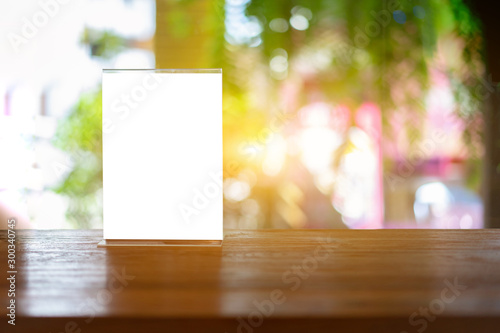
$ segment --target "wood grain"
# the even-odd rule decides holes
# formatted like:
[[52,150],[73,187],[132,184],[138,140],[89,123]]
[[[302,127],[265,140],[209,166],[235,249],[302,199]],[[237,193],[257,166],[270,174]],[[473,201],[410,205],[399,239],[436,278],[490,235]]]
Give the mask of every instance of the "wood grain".
[[[140,330],[183,332],[297,332],[301,331],[396,332],[416,332],[425,325],[425,332],[500,332],[500,230],[280,230],[232,231],[227,234],[222,247],[119,247],[97,248],[97,243],[103,238],[101,230],[18,230],[18,330],[48,332],[109,332],[136,332]],[[3,310],[6,305],[6,279],[0,281]],[[6,231],[0,231],[2,254],[6,248]],[[431,307],[430,319],[425,319],[417,311]],[[5,272],[6,255],[0,261],[0,268]],[[409,319],[413,312],[417,314],[411,324]],[[453,292],[449,285],[459,285]]]

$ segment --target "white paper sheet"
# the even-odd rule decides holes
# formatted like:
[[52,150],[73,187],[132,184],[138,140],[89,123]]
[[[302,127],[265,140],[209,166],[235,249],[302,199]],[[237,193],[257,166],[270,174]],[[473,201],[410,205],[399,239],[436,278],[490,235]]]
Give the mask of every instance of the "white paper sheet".
[[211,70],[192,72],[184,70],[104,70],[103,75],[102,109],[103,129],[103,223],[104,239],[154,239],[177,240],[223,240],[222,179],[222,70]]

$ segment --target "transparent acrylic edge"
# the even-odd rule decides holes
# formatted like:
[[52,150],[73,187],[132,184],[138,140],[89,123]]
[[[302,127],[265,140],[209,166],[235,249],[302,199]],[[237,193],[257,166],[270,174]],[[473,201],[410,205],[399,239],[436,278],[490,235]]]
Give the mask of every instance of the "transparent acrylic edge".
[[221,68],[202,68],[200,69],[102,69],[103,73],[112,73],[141,71],[145,72],[166,73],[215,73],[219,74],[223,72]]

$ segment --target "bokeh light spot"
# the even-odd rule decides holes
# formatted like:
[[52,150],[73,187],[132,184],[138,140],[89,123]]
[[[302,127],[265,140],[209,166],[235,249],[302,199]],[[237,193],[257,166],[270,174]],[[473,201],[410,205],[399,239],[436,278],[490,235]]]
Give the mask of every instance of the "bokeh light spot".
[[413,9],[413,12],[416,17],[420,19],[424,19],[426,15],[425,9],[423,7],[419,6],[415,6]]
[[311,20],[313,18],[313,14],[311,10],[307,8],[299,6],[296,6],[291,10],[291,14],[294,15],[300,15],[304,16],[307,20]]
[[396,22],[400,24],[404,24],[405,23],[407,18],[406,19],[406,15],[403,11],[399,10],[397,10],[393,12],[393,17]]
[[273,57],[270,62],[270,66],[273,72],[285,72],[288,68],[288,61],[286,57],[279,55],[274,57]]
[[228,200],[235,202],[241,201],[245,199],[249,196],[251,190],[249,184],[245,182],[231,178],[224,181],[224,197]]
[[309,22],[305,16],[298,14],[297,15],[293,15],[290,19],[290,23],[293,28],[300,31],[307,30],[309,27]]
[[269,23],[269,27],[274,31],[279,33],[283,33],[287,31],[289,27],[287,20],[286,20],[282,18],[275,18]]

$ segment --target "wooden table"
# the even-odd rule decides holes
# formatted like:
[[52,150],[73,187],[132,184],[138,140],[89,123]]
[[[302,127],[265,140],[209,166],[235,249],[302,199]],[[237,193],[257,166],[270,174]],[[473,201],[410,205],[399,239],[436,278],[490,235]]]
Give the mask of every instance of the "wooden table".
[[[17,235],[17,305],[16,332],[235,332],[424,332],[500,332],[500,230],[281,230],[235,231],[228,233],[221,248],[179,247],[122,247],[96,248],[102,237],[102,230],[75,230],[55,231],[18,230]],[[6,278],[1,278],[2,332],[14,332],[12,325],[6,325],[7,287]],[[0,231],[2,254],[6,252],[6,231]],[[5,253],[0,261],[2,272],[7,271]]]

